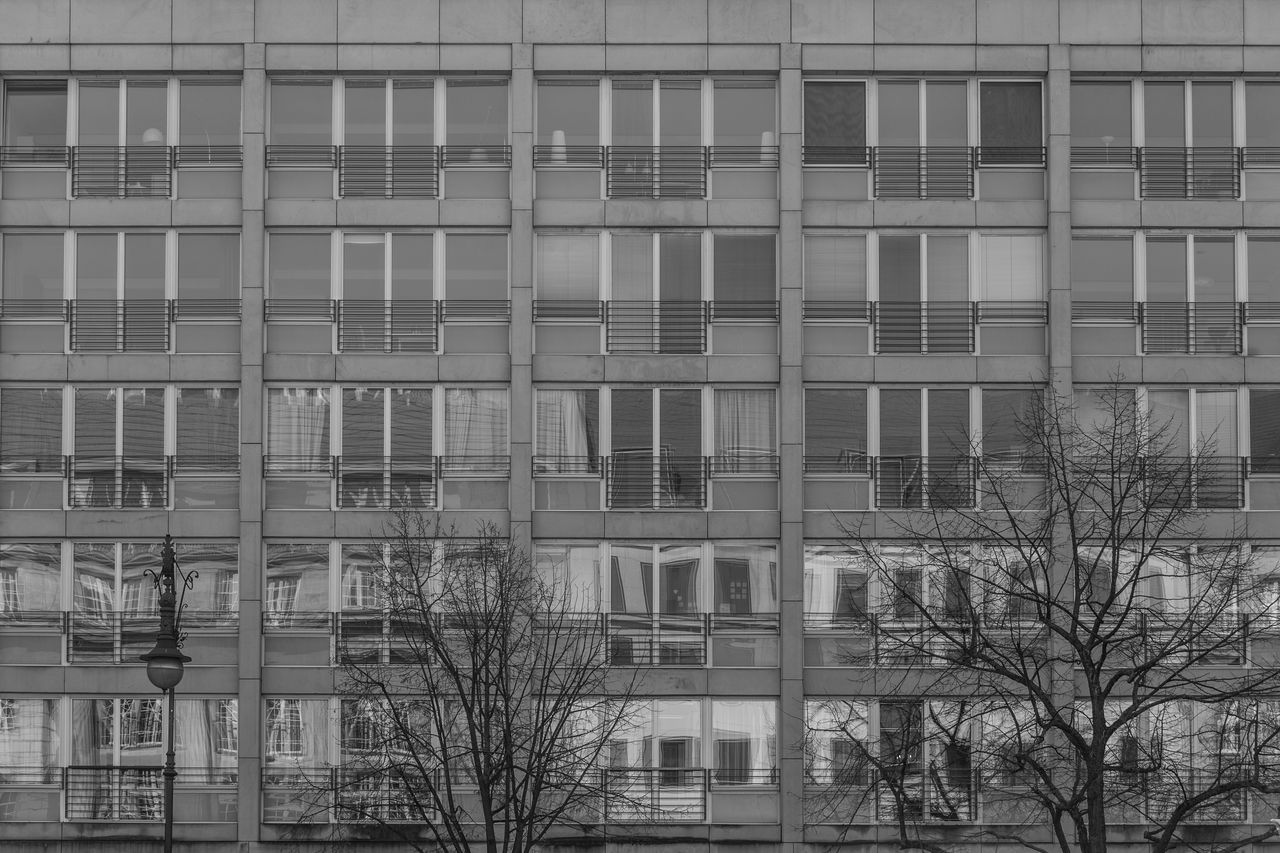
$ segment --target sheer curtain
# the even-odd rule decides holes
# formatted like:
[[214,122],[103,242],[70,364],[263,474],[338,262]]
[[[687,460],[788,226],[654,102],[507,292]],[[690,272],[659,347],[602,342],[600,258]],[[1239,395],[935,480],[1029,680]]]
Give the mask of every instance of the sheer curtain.
[[505,457],[508,451],[508,416],[506,391],[502,389],[481,389],[451,388],[446,390],[446,404],[444,438],[446,457],[476,457],[476,465],[494,464],[495,457]]
[[292,463],[301,467],[317,463],[327,452],[329,432],[329,391],[324,388],[284,388],[268,390],[268,417],[267,452],[269,456],[280,457],[283,464]]
[[715,396],[716,411],[715,446],[717,457],[735,459],[741,462],[752,459],[770,458],[777,453],[774,393],[773,389],[717,389]]
[[587,470],[596,471],[595,459],[598,455],[598,406],[597,391],[574,389],[570,390],[538,390],[537,395],[537,450],[539,469],[550,472],[569,472],[581,469],[582,463],[589,459]]
[[768,783],[776,766],[776,703],[768,700],[716,700],[713,705],[712,716],[717,782]]

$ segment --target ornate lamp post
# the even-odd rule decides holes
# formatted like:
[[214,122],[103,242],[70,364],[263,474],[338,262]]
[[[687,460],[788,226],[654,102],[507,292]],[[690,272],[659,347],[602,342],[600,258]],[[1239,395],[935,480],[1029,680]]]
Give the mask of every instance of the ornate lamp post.
[[[167,752],[163,770],[164,790],[164,853],[173,853],[173,821],[174,782],[177,775],[175,757],[175,709],[174,690],[183,677],[185,664],[192,660],[180,651],[186,636],[180,633],[180,619],[186,592],[193,587],[197,572],[185,574],[178,570],[171,536],[166,534],[163,545],[161,569],[158,575],[148,570],[159,593],[158,600],[160,623],[155,648],[139,658],[146,662],[147,677],[153,685],[165,693],[167,705]],[[180,592],[175,582],[175,573],[183,580]]]

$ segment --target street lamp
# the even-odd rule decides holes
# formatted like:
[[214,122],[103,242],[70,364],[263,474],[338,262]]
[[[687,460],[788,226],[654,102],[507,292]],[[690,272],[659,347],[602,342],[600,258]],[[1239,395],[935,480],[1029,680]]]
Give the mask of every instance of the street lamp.
[[[155,647],[148,653],[139,657],[146,663],[147,677],[153,685],[165,693],[167,704],[167,750],[163,771],[164,803],[164,853],[173,853],[173,816],[174,782],[177,775],[175,757],[175,711],[174,690],[184,675],[184,665],[192,660],[181,652],[184,636],[179,630],[181,613],[184,606],[185,593],[193,587],[197,572],[185,574],[178,570],[171,535],[165,535],[160,574],[147,570],[158,592],[158,604],[160,624]],[[182,580],[182,587],[179,593],[175,581],[175,569]]]

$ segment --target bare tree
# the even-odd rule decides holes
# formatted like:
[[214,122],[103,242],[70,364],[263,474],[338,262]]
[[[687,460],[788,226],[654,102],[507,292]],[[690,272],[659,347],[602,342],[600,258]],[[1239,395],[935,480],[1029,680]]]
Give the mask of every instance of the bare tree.
[[1112,843],[1137,841],[1152,853],[1176,850],[1236,851],[1274,835],[1280,782],[1280,662],[1274,558],[1249,547],[1235,511],[1242,504],[1243,478],[1237,460],[1216,457],[1207,442],[1189,456],[1173,425],[1148,416],[1132,391],[1116,383],[1081,406],[1046,392],[1023,412],[1009,412],[1021,438],[1019,451],[982,455],[977,444],[956,447],[957,464],[935,465],[915,478],[916,496],[875,537],[849,530],[847,570],[867,579],[872,592],[849,619],[868,630],[845,664],[881,668],[881,702],[830,699],[810,703],[806,746],[812,782],[827,821],[891,820],[899,848],[933,851],[953,850],[958,841],[994,838],[1029,850],[1104,853]]
[[526,853],[553,834],[588,831],[602,823],[608,775],[602,768],[615,733],[628,723],[631,699],[642,672],[608,668],[599,617],[575,612],[575,592],[561,579],[539,577],[524,550],[490,525],[481,525],[474,535],[460,536],[421,514],[402,513],[387,527],[373,580],[373,600],[389,618],[375,620],[371,633],[349,632],[339,639],[337,689],[341,699],[341,753],[327,790],[312,785],[313,806],[332,810],[337,822],[348,826],[344,836],[372,834],[406,843],[413,849]]

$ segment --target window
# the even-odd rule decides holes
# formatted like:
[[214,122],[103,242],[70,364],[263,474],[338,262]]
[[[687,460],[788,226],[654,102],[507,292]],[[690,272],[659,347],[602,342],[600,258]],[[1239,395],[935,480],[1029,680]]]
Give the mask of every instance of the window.
[[288,627],[293,626],[306,627],[309,615],[329,613],[329,549],[323,545],[267,543],[266,548],[264,612],[269,616],[268,626]]
[[611,411],[610,441],[611,453],[609,495],[610,505],[616,507],[703,506],[705,498],[705,486],[702,474],[702,393],[700,389],[678,388],[615,388],[610,391]]
[[[302,706],[305,700],[308,705],[317,704],[317,700],[281,699],[268,699],[266,706],[266,747],[268,759],[305,755]],[[323,700],[318,703],[323,706]]]
[[[1133,165],[1132,154],[1133,132],[1131,103],[1132,87],[1130,81],[1073,81],[1071,88],[1071,100],[1077,104],[1088,104],[1088,109],[1076,110],[1071,122],[1071,143],[1073,150],[1073,162],[1080,163],[1082,158],[1088,157],[1088,165]],[[1092,149],[1086,153],[1076,149]]]
[[162,742],[162,700],[154,699],[130,699],[121,701],[121,745],[123,749],[133,749],[158,747]]
[[1008,82],[983,81],[979,87],[981,161],[983,165],[1010,164],[1043,164],[1043,127],[1041,103],[1041,88],[1039,82]]
[[67,131],[68,103],[67,84],[66,80],[9,80],[4,87],[4,131],[5,166],[0,172],[3,178],[3,197],[12,199],[35,198],[60,199],[67,196],[68,136]]
[[714,700],[711,704],[712,739],[715,763],[712,780],[714,784],[765,784],[774,782],[777,766],[776,743],[777,739],[776,724],[777,703],[773,700]]
[[433,394],[431,389],[375,388],[342,388],[342,436],[339,493],[339,507],[407,506],[432,506],[432,426]]
[[1098,236],[1074,235],[1071,246],[1072,323],[1077,326],[1092,326],[1104,328],[1074,328],[1072,347],[1077,354],[1134,354],[1134,327],[1138,320],[1138,309],[1135,303],[1134,249],[1132,236]]
[[1035,443],[1039,426],[1041,401],[1039,392],[1033,389],[1004,389],[982,388],[982,428],[981,439],[984,464],[989,470],[1000,470],[1033,472],[1037,469]]
[[772,235],[735,235],[719,233],[713,235],[713,294],[716,318],[759,319],[777,320],[777,288],[775,250],[776,238]]
[[216,700],[215,729],[216,733],[215,750],[221,754],[238,754],[238,700],[232,699]]
[[[831,311],[831,319],[865,319],[865,308],[859,309],[856,303],[865,303],[867,296],[867,238],[863,235],[823,235],[810,233],[804,236],[804,295],[806,302],[806,319],[824,318]],[[853,303],[847,307],[831,303]],[[849,312],[847,318],[842,308]]]
[[871,742],[871,707],[868,702],[836,699],[808,699],[806,703],[805,739],[806,783],[821,785],[833,784],[857,786],[870,785],[872,778],[872,767],[869,750]]
[[1233,84],[1229,81],[1148,81],[1143,83],[1145,145],[1142,158],[1141,186],[1143,198],[1234,198],[1239,196],[1239,178],[1233,141]]
[[1280,473],[1280,389],[1262,388],[1250,388],[1249,393],[1250,455],[1251,470],[1256,474],[1271,474]]
[[818,545],[806,545],[805,550],[804,589],[804,603],[806,624],[815,627],[844,620],[853,621],[866,619],[869,612],[869,587],[872,568],[868,562],[846,549],[834,546]]
[[805,389],[804,465],[806,473],[828,473],[869,474],[867,423],[867,391],[863,389],[809,387]]
[[71,502],[72,507],[109,507],[138,508],[163,507],[168,504],[164,435],[166,405],[164,388],[79,388],[73,390],[74,418]]
[[[970,462],[969,392],[961,389],[886,389],[879,390],[880,418],[880,450],[877,468],[877,499],[881,507],[902,507],[921,506],[927,503],[970,505],[973,496]],[[927,428],[922,422],[921,413],[927,413]]]
[[969,264],[969,238],[964,236],[936,235],[885,235],[879,236],[879,301],[876,307],[876,353],[908,352],[973,352],[974,344],[970,307]]
[[599,392],[594,389],[535,389],[535,471],[541,473],[597,473],[600,467],[599,420]]
[[806,166],[835,165],[866,165],[866,84],[858,81],[837,81],[807,80],[804,84],[804,161]]
[[728,389],[718,388],[714,390],[715,410],[715,452],[717,463],[725,474],[749,471],[767,472],[776,471],[777,443],[775,401],[775,392],[771,389]]
[[0,613],[15,616],[31,612],[61,610],[61,548],[57,543],[0,544]]
[[198,388],[184,387],[177,389],[175,410],[177,464],[184,468],[234,469],[239,455],[239,390],[235,388]]

